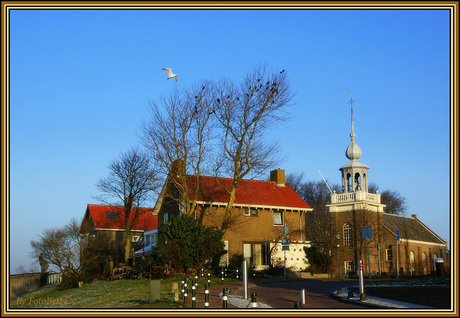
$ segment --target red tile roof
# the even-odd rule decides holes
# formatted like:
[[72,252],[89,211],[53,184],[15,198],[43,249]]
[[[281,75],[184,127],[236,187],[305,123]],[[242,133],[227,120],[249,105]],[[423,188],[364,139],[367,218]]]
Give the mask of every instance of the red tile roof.
[[[312,208],[286,183],[285,186],[278,186],[272,181],[248,180],[243,179],[239,183],[237,188],[235,201],[234,204],[241,205],[279,207],[297,209],[308,209]],[[233,181],[231,178],[220,178],[205,176],[200,176],[200,192],[196,200],[201,202],[228,203],[229,194],[226,189],[230,189]],[[194,190],[196,187],[196,176],[187,176],[188,180],[188,185],[193,199]]]
[[[124,208],[120,206],[98,205],[88,204],[87,208],[87,212],[89,211],[95,229],[104,229],[121,230],[125,229],[124,224]],[[158,227],[158,218],[156,215],[152,215],[153,208],[146,208],[138,207],[139,214],[134,223],[132,230],[138,230],[147,231],[159,228]],[[116,218],[107,217],[107,212],[118,213],[118,217]],[[134,208],[130,214],[130,223],[133,220],[136,208]]]

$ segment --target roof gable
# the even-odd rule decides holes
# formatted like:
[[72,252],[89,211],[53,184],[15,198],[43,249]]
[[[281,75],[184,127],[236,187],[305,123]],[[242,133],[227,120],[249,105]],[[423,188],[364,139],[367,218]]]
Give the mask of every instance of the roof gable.
[[[91,218],[94,229],[125,230],[124,221],[124,208],[120,206],[100,205],[88,204],[87,208],[87,212]],[[153,209],[151,208],[146,208],[140,207],[138,208],[133,208],[130,214],[130,222],[132,222],[137,211],[138,211],[138,215],[131,230],[137,230],[146,231],[158,228],[158,218],[156,215],[152,215]]]
[[400,233],[401,239],[405,239],[419,241],[434,243],[439,244],[443,244],[447,243],[443,240],[430,229],[419,220],[415,217],[405,217],[397,215],[387,213],[383,213],[383,223],[392,233],[396,233],[396,229],[398,229]]
[[[312,209],[289,185],[282,186],[278,186],[272,181],[249,180],[244,179],[239,182],[236,192],[234,204],[238,205],[261,206],[300,209]],[[225,178],[204,176],[200,176],[199,179],[200,190],[196,199],[198,202],[215,203],[227,203],[229,198],[229,191],[234,180],[230,178]],[[187,179],[190,194],[192,201],[197,185],[197,177],[189,175]],[[181,191],[181,187],[175,178],[176,184]]]

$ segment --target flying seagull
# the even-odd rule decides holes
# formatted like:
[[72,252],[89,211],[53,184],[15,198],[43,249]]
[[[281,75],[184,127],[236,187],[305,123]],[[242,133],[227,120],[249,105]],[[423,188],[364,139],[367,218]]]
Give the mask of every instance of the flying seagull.
[[168,75],[167,79],[175,78],[175,82],[177,82],[178,78],[178,75],[177,74],[173,74],[171,70],[171,68],[164,68],[160,69],[163,70],[167,71]]

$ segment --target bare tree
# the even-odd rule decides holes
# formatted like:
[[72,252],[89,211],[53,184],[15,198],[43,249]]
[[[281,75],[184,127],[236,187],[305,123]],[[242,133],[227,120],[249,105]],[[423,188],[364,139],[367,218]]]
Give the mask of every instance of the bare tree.
[[[385,190],[381,192],[381,203],[386,205],[384,212],[386,213],[404,216],[407,210],[407,201],[405,197],[401,193],[396,190]],[[374,193],[378,190],[378,186],[373,183],[369,185],[369,191]]]
[[139,207],[151,197],[155,185],[156,177],[155,169],[151,169],[149,156],[137,148],[134,148],[121,155],[109,165],[109,173],[108,177],[100,179],[96,184],[97,188],[101,191],[100,195],[93,197],[103,202],[113,206],[122,206],[123,208],[121,215],[126,233],[126,238],[124,258],[126,264],[128,263],[131,246],[131,230],[140,213]]
[[222,224],[221,229],[225,230],[231,225],[233,204],[234,204],[236,191],[240,180],[250,175],[255,176],[274,166],[274,158],[278,148],[276,142],[267,141],[264,135],[268,129],[273,127],[274,123],[287,119],[285,108],[293,98],[284,70],[278,73],[269,72],[266,67],[260,67],[248,74],[239,87],[230,81],[222,80],[216,87],[215,112],[221,131],[220,135],[223,148],[223,156],[217,164],[216,171],[223,171],[228,173],[233,180],[230,188],[226,188],[229,198]]
[[79,236],[80,223],[74,218],[67,225],[62,228],[51,228],[43,231],[38,240],[32,240],[31,245],[32,249],[31,256],[36,259],[49,264],[56,266],[63,275],[69,277],[79,277],[81,273],[80,254],[82,246]]
[[[173,90],[168,98],[163,98],[160,103],[152,102],[150,120],[142,124],[143,135],[141,137],[142,142],[158,165],[158,172],[164,175],[166,179],[172,177],[174,182],[180,186],[180,193],[169,191],[162,194],[177,201],[180,211],[189,215],[195,213],[197,196],[200,189],[200,177],[210,155],[208,149],[213,139],[213,124],[212,117],[213,113],[212,102],[213,83],[203,81],[189,90]],[[189,182],[191,177],[195,178],[196,187],[190,191]]]

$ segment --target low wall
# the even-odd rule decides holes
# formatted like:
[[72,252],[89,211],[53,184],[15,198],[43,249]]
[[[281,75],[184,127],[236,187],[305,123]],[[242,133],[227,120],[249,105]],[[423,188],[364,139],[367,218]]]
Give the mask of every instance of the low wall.
[[[387,287],[377,287],[367,286],[364,291],[366,295],[395,300],[416,304],[424,305],[437,308],[451,308],[451,290],[450,286],[409,286]],[[360,289],[357,287],[347,288],[358,294]]]
[[27,274],[11,275],[9,279],[9,289],[10,293],[9,298],[10,300],[20,296],[28,292],[35,290],[44,285],[46,285],[46,277],[42,279],[42,274],[39,273],[35,274]]
[[296,272],[292,271],[294,272],[288,272],[287,275],[288,278],[293,278],[312,279],[316,279],[329,278],[332,276],[329,274],[317,274],[309,272]]
[[10,300],[20,296],[24,294],[35,290],[43,286],[47,285],[51,285],[58,284],[62,281],[62,277],[59,273],[51,272],[45,273],[32,273],[24,274],[10,275],[9,280],[9,288],[10,294],[9,298]]

